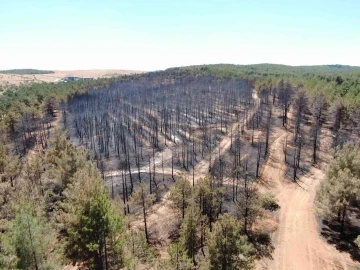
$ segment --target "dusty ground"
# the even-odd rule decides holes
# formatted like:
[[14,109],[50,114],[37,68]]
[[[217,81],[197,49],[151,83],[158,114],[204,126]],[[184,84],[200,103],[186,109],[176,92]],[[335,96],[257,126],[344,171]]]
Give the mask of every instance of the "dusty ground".
[[4,74],[0,74],[0,85],[11,84],[30,83],[37,82],[35,83],[46,82],[55,82],[62,78],[68,76],[83,77],[100,78],[105,77],[109,77],[126,74],[142,73],[142,71],[124,70],[120,70],[111,69],[107,70],[59,70],[53,71],[56,73],[50,74],[28,75]]
[[65,267],[64,266],[63,270],[76,270],[79,268],[76,266],[69,265]]
[[265,186],[276,194],[281,208],[278,219],[279,226],[277,231],[273,234],[273,243],[275,249],[271,259],[264,259],[258,263],[257,269],[291,270],[316,269],[360,269],[360,265],[354,262],[347,253],[341,253],[332,246],[328,244],[321,236],[318,229],[318,224],[315,217],[314,200],[317,188],[324,175],[320,169],[313,167],[305,174],[301,176],[297,184],[291,181],[285,176],[286,170],[286,165],[284,161],[283,143],[286,135],[285,130],[277,130],[278,137],[272,144],[270,148],[270,156],[263,168],[262,177]]

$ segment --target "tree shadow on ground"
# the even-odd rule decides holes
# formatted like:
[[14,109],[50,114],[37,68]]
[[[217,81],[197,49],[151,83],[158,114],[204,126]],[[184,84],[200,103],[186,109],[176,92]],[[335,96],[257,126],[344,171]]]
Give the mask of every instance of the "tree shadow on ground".
[[256,255],[260,258],[268,258],[273,259],[272,256],[273,250],[275,249],[271,242],[271,238],[269,234],[267,233],[252,232],[248,234],[249,240],[254,246],[256,250]]
[[336,247],[340,251],[349,253],[352,259],[356,261],[360,262],[360,250],[354,242],[356,238],[360,233],[360,227],[348,224],[342,235],[340,232],[340,224],[335,223],[331,223],[325,220],[322,220],[322,224],[320,226],[321,231],[321,235],[325,238],[328,243]]
[[174,228],[169,232],[169,236],[168,238],[172,241],[170,242],[175,242],[179,240],[180,236],[181,221],[180,221],[176,223]]

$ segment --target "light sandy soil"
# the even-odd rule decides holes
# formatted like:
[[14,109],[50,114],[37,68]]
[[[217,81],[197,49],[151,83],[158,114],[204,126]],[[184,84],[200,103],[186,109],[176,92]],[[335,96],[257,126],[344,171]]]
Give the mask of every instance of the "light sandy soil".
[[279,201],[280,209],[278,220],[279,226],[277,231],[273,236],[273,244],[275,248],[272,259],[264,259],[258,263],[257,269],[291,270],[318,269],[360,269],[360,265],[354,262],[347,253],[341,253],[323,239],[318,230],[318,224],[315,217],[314,202],[317,187],[324,176],[323,172],[316,168],[312,167],[308,173],[301,176],[297,184],[285,178],[286,166],[284,160],[283,144],[286,136],[286,131],[278,129],[278,138],[272,144],[270,148],[270,156],[263,168],[262,174],[262,178],[268,188],[276,194]]
[[56,82],[60,79],[68,76],[83,77],[99,78],[110,77],[127,74],[141,73],[144,71],[123,70],[107,69],[102,70],[59,70],[53,71],[56,73],[50,74],[28,75],[6,74],[0,74],[0,85],[11,84],[31,83],[50,82]]
[[67,266],[66,266],[62,269],[65,270],[76,270],[79,268],[76,266],[69,265]]

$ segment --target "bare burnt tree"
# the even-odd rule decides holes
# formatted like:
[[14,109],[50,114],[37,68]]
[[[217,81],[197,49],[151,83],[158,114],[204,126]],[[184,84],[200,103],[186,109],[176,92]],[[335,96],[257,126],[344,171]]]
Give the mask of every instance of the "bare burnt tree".
[[278,90],[278,95],[279,103],[281,104],[283,112],[282,114],[283,122],[283,126],[286,126],[287,122],[287,116],[291,100],[293,89],[292,91],[292,87],[290,83],[284,83],[282,79],[277,86]]
[[324,111],[326,108],[326,100],[324,95],[322,94],[318,94],[314,99],[312,103],[311,109],[313,117],[313,127],[312,125],[310,136],[311,134],[313,152],[312,157],[314,163],[316,163],[317,159],[317,150],[319,146],[319,136],[321,132],[321,128],[324,115]]
[[298,135],[298,137],[295,143],[295,146],[293,158],[293,180],[296,181],[297,176],[297,172],[300,167],[301,155],[301,153],[304,141],[304,136],[302,131],[300,131]]
[[341,101],[337,100],[332,103],[329,108],[328,112],[332,130],[333,136],[333,146],[334,148],[338,146],[341,142],[340,140],[340,136],[342,128],[342,123],[343,123],[345,119],[346,113],[344,105]]
[[[171,176],[175,182],[175,169],[192,171],[194,184],[195,182],[195,166],[200,161],[199,157],[210,159],[210,165],[216,161],[219,171],[219,183],[226,173],[226,162],[219,151],[218,144],[223,136],[232,132],[233,136],[232,149],[237,166],[241,164],[240,136],[245,124],[252,122],[257,130],[261,128],[265,113],[264,106],[253,103],[252,86],[246,80],[232,79],[220,79],[208,76],[200,77],[190,77],[172,79],[152,77],[148,77],[133,81],[125,80],[111,83],[107,88],[93,89],[81,95],[74,95],[63,109],[70,135],[77,143],[90,149],[98,159],[98,165],[102,167],[102,172],[111,169],[117,169],[122,177],[123,186],[121,196],[126,199],[132,194],[138,184],[145,181],[152,194],[159,188],[159,176],[161,171],[163,182],[166,178],[165,167],[171,164]],[[117,159],[119,166],[115,168],[111,168],[112,159]],[[263,103],[266,104],[267,97],[263,96]]]
[[294,122],[295,120],[294,127],[294,143],[297,143],[298,137],[301,131],[301,126],[304,120],[306,109],[307,111],[307,102],[308,104],[306,93],[304,88],[303,85],[299,85],[297,88],[294,99],[294,106],[293,104],[294,110]]
[[257,179],[258,178],[260,174],[259,175],[260,166],[261,154],[261,150],[262,146],[261,145],[261,141],[259,140],[257,144],[257,154],[256,167],[256,171],[255,175]]
[[274,106],[270,103],[268,110],[267,118],[266,118],[265,135],[265,144],[264,157],[265,159],[268,155],[269,147],[269,142],[271,127],[272,109],[273,109],[272,106]]
[[288,140],[288,135],[286,130],[286,132],[283,146],[284,160],[285,164],[287,161],[287,156]]

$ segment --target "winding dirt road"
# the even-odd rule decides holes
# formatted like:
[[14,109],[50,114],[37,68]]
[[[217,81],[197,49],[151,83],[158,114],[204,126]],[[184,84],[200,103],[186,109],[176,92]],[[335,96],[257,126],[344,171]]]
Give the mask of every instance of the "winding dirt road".
[[347,253],[341,253],[328,243],[319,235],[318,226],[315,216],[314,201],[317,187],[324,175],[321,170],[312,167],[310,171],[305,175],[301,176],[297,184],[285,178],[286,166],[284,161],[283,142],[286,136],[285,131],[279,129],[279,135],[270,148],[270,155],[268,160],[264,165],[262,173],[262,178],[266,186],[277,195],[280,206],[278,221],[279,225],[278,229],[273,236],[273,244],[275,249],[271,259],[265,259],[259,262],[257,269],[291,270],[326,269],[330,270],[335,269],[360,269],[360,265],[354,262]]

